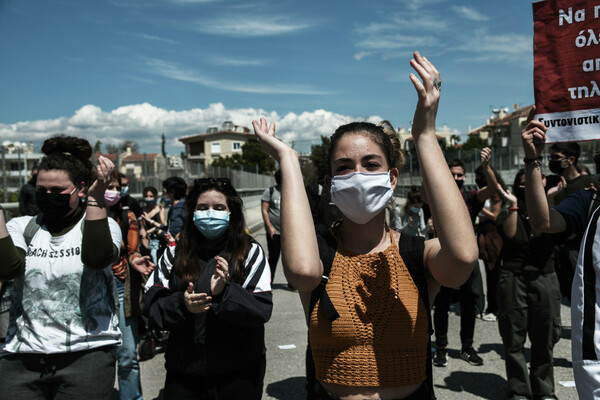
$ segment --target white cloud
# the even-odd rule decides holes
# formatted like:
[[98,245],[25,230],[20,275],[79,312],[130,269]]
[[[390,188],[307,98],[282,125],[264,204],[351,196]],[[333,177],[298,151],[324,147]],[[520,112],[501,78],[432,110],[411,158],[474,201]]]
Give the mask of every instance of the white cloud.
[[290,18],[281,16],[241,16],[231,16],[224,18],[198,21],[195,25],[195,30],[202,33],[216,35],[235,37],[250,37],[273,36],[300,31],[309,28],[312,24],[302,22],[298,22]]
[[133,35],[146,40],[160,42],[170,44],[176,44],[179,42],[170,39],[148,34],[142,33],[137,33]]
[[476,10],[465,6],[458,6],[454,5],[456,6],[452,6],[452,10],[464,18],[474,21],[482,22],[484,21],[488,21],[489,17],[480,13]]
[[365,57],[372,55],[372,52],[363,51],[354,54],[354,59],[358,61],[359,61]]
[[267,64],[268,62],[264,60],[258,59],[240,58],[236,58],[221,56],[214,56],[212,57],[208,57],[208,61],[214,65],[227,66],[239,67],[254,66],[262,66]]
[[342,124],[359,119],[378,123],[382,118],[375,116],[359,118],[339,114],[321,109],[299,113],[289,113],[281,115],[274,111],[251,108],[228,109],[221,103],[210,104],[206,109],[197,108],[179,111],[163,109],[147,103],[119,107],[111,111],[103,111],[100,107],[93,105],[85,105],[75,112],[73,116],[47,120],[27,121],[11,124],[0,124],[0,137],[11,142],[20,140],[33,141],[38,152],[42,142],[51,135],[62,133],[87,139],[92,145],[99,139],[104,145],[121,143],[126,140],[138,142],[142,151],[153,153],[160,152],[161,136],[165,132],[168,152],[172,154],[182,152],[183,146],[177,139],[184,136],[205,133],[208,127],[219,126],[225,121],[232,121],[236,124],[251,128],[252,120],[264,117],[270,122],[275,122],[277,129],[277,136],[289,144],[293,143],[298,151],[305,152],[310,149],[310,144],[318,142],[321,135],[329,136]]
[[391,34],[389,35],[374,35],[364,39],[357,44],[358,47],[379,50],[391,50],[401,48],[409,48],[414,49],[435,44],[437,41],[433,36],[411,36],[399,34]]
[[149,59],[147,62],[148,71],[157,75],[176,80],[195,83],[200,85],[217,89],[237,92],[269,94],[285,94],[308,95],[323,95],[329,93],[324,91],[315,89],[311,87],[297,84],[273,84],[265,85],[229,82],[220,82],[213,78],[204,75],[198,71],[180,68],[177,64],[157,59]]
[[476,34],[455,49],[474,55],[457,59],[462,62],[469,61],[484,62],[493,61],[514,62],[521,63],[529,67],[532,59],[532,53],[533,49],[531,36],[513,33],[495,35],[494,34]]

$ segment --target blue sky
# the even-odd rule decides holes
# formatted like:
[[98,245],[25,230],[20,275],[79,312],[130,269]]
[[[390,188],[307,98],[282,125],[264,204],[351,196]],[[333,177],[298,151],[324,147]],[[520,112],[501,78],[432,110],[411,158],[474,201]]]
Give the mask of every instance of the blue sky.
[[166,133],[168,153],[175,154],[184,150],[177,137],[204,132],[228,119],[239,125],[250,126],[251,120],[263,116],[277,123],[280,136],[302,152],[320,135],[330,135],[339,124],[355,119],[390,120],[395,126],[409,128],[417,98],[409,78],[411,53],[417,49],[440,69],[443,85],[437,126],[445,124],[459,135],[466,135],[468,128],[483,124],[493,108],[533,104],[532,14],[530,1],[503,1],[386,0],[375,1],[221,0],[0,0],[0,140],[39,143],[52,134],[64,132],[107,144],[133,139],[147,152],[160,152],[160,134]]

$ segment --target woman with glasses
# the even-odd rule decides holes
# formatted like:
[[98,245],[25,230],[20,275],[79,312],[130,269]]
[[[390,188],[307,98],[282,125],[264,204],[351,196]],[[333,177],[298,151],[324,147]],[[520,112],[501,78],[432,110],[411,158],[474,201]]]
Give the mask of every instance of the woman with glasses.
[[282,261],[286,276],[299,293],[304,307],[316,372],[318,399],[433,399],[430,335],[429,307],[441,285],[455,287],[461,285],[470,275],[478,255],[474,232],[465,204],[447,166],[435,134],[435,122],[441,87],[439,71],[416,51],[410,63],[416,73],[409,76],[419,96],[412,127],[412,133],[423,176],[424,186],[436,225],[437,238],[426,241],[422,238],[400,234],[390,229],[385,223],[385,209],[398,182],[399,171],[396,167],[402,156],[399,138],[387,121],[377,125],[365,122],[355,122],[339,127],[332,136],[328,154],[329,175],[324,180],[333,200],[343,215],[342,220],[323,235],[316,236],[306,195],[297,152],[275,137],[275,124],[268,125],[265,118],[252,123],[264,150],[279,162],[282,174],[281,219]]
[[3,397],[14,399],[39,399],[68,398],[109,399],[114,388],[115,368],[115,347],[120,341],[118,308],[111,268],[118,258],[121,241],[121,232],[116,222],[108,217],[104,193],[110,183],[114,165],[110,160],[99,156],[96,180],[92,178],[91,147],[86,140],[74,137],[58,136],[45,141],[41,149],[45,156],[40,163],[36,191],[36,202],[42,213],[35,217],[16,217],[6,224],[0,211],[0,253],[3,259],[0,265],[0,280],[14,279],[14,296],[12,300],[11,318],[6,341],[0,352],[0,385]]
[[270,319],[272,308],[269,264],[261,246],[246,234],[242,200],[228,179],[220,178],[198,179],[185,200],[186,219],[177,244],[168,247],[146,285],[144,312],[150,328],[170,331],[165,358],[167,373],[164,392],[165,399],[195,398],[210,399],[261,399],[263,391],[263,382],[266,365],[264,337],[264,324]]

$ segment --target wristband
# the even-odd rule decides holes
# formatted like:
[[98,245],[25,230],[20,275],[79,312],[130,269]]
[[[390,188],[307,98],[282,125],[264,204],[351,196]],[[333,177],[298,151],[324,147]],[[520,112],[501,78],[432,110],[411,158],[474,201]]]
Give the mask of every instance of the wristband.
[[523,161],[525,165],[535,165],[536,167],[540,167],[542,159],[542,157],[537,157],[539,158],[531,158],[533,159],[528,158],[524,158]]
[[515,211],[519,210],[519,207],[509,207],[508,210],[511,211]]
[[106,206],[107,205],[103,203],[93,202],[89,202],[89,201],[86,203],[88,207],[89,206],[101,208],[105,208]]

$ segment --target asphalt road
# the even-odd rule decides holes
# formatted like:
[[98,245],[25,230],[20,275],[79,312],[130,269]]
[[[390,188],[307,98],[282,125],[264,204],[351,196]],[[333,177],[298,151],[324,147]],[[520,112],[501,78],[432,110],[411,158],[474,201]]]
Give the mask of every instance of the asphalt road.
[[[274,283],[274,308],[272,318],[266,326],[267,365],[263,399],[295,400],[305,398],[304,360],[306,345],[306,328],[298,294],[287,290],[286,282],[279,264]],[[496,323],[477,320],[474,346],[484,361],[484,366],[473,366],[459,358],[460,343],[459,333],[460,325],[460,318],[455,312],[451,312],[449,320],[449,361],[447,367],[433,367],[435,392],[438,399],[504,399],[506,387],[503,350]],[[568,387],[569,382],[573,382],[570,345],[570,312],[568,307],[562,305],[562,317],[563,329],[561,339],[555,347],[555,381],[557,397],[562,400],[578,398],[574,387]],[[159,353],[152,359],[141,363],[142,384],[145,399],[161,399],[165,375],[163,354]],[[255,239],[266,249],[266,241],[263,228],[254,234]],[[529,344],[526,344],[526,355],[529,356]]]

